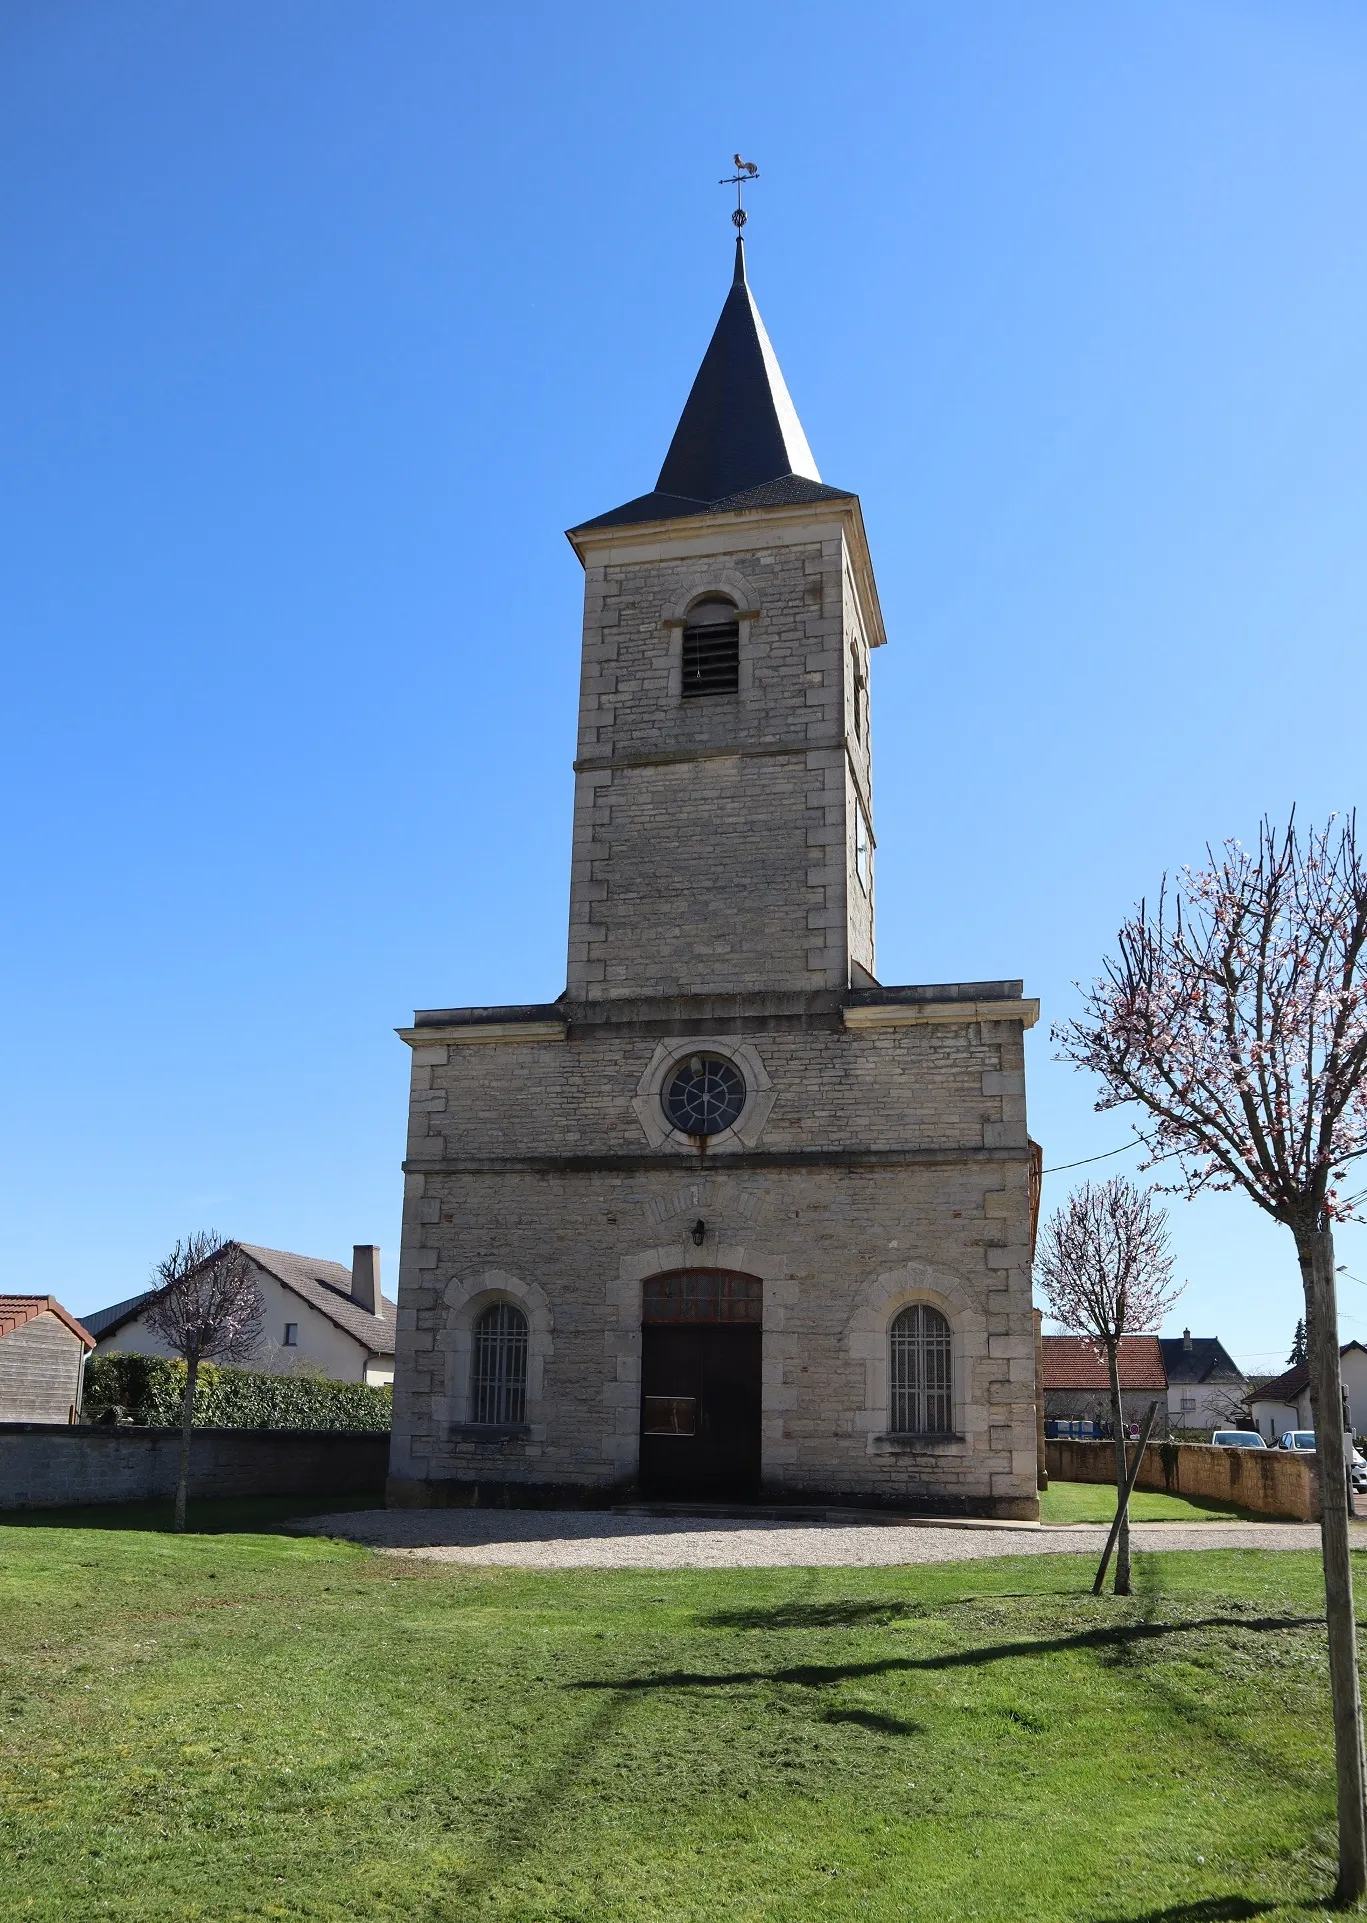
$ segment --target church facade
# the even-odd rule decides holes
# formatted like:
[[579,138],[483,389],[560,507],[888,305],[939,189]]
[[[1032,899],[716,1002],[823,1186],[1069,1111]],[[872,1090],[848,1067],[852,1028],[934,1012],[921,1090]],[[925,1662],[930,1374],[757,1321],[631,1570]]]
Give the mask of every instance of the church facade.
[[886,640],[858,497],[821,481],[748,286],[739,240],[734,280],[654,491],[569,532],[586,578],[567,986],[550,1004],[421,1010],[401,1034],[413,1051],[390,1486],[391,1502],[817,1501],[1016,1518],[1038,1515],[1031,1251],[1038,1162],[1026,1133],[1023,1034],[1039,1013],[1018,980],[883,987],[875,968],[870,654]]

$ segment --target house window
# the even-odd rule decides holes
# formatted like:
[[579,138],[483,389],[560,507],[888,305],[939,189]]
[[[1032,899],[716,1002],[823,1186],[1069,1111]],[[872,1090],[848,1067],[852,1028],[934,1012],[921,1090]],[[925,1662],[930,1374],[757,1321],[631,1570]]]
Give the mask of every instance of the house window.
[[287,1322],[284,1326],[284,1336],[283,1340],[284,1346],[297,1346],[297,1323]]
[[895,1433],[946,1434],[952,1431],[951,1362],[951,1340],[949,1324],[943,1314],[929,1305],[917,1304],[902,1310],[891,1327],[890,1428]]
[[731,602],[714,598],[700,603],[690,610],[682,637],[681,693],[684,699],[737,692],[739,680],[739,623],[737,610]]
[[871,843],[867,821],[861,804],[856,799],[855,806],[855,864],[857,879],[867,895],[871,888]]
[[1193,1395],[1188,1395],[1184,1394],[1181,1398],[1181,1406],[1182,1410],[1187,1411],[1193,1410],[1197,1408],[1198,1404],[1197,1398]]
[[514,1305],[500,1301],[482,1312],[474,1326],[471,1407],[471,1421],[485,1424],[520,1424],[525,1421],[528,1332],[527,1318]]
[[851,651],[853,708],[853,721],[856,740],[862,741],[863,732],[865,679],[862,670],[859,646],[857,642],[851,642]]

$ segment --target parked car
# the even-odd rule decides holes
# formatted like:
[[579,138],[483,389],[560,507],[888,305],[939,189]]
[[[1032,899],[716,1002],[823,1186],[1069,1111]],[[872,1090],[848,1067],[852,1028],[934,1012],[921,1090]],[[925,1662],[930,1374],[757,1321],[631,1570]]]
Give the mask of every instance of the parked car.
[[[1315,1431],[1285,1431],[1275,1445],[1278,1449],[1296,1453],[1313,1454],[1315,1449]],[[1355,1493],[1367,1493],[1367,1460],[1354,1444],[1351,1450],[1350,1461],[1350,1476]]]
[[1262,1436],[1256,1431],[1225,1429],[1212,1432],[1211,1442],[1213,1446],[1239,1448],[1266,1448],[1266,1444]]

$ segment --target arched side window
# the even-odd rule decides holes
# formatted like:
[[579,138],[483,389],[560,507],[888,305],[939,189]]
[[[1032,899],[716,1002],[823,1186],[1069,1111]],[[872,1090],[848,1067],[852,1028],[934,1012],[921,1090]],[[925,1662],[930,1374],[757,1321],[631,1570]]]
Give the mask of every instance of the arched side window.
[[891,1327],[890,1426],[892,1433],[947,1434],[953,1429],[951,1382],[951,1335],[948,1321],[940,1311],[926,1304],[915,1304],[899,1312]]
[[739,683],[739,619],[737,607],[728,599],[712,596],[696,604],[689,610],[682,636],[681,695],[687,698],[738,692]]
[[526,1391],[528,1344],[528,1321],[520,1309],[507,1302],[497,1302],[482,1312],[474,1325],[471,1388],[471,1422],[478,1424],[520,1424],[526,1421]]

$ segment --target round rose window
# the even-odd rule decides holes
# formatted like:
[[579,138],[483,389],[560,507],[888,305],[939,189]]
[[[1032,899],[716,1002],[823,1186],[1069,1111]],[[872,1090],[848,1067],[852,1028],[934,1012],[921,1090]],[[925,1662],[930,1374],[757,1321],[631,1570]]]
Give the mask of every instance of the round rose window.
[[673,1127],[691,1136],[712,1136],[733,1125],[739,1118],[745,1103],[746,1089],[743,1075],[730,1061],[716,1056],[696,1054],[678,1064],[665,1083],[662,1098],[665,1115]]

